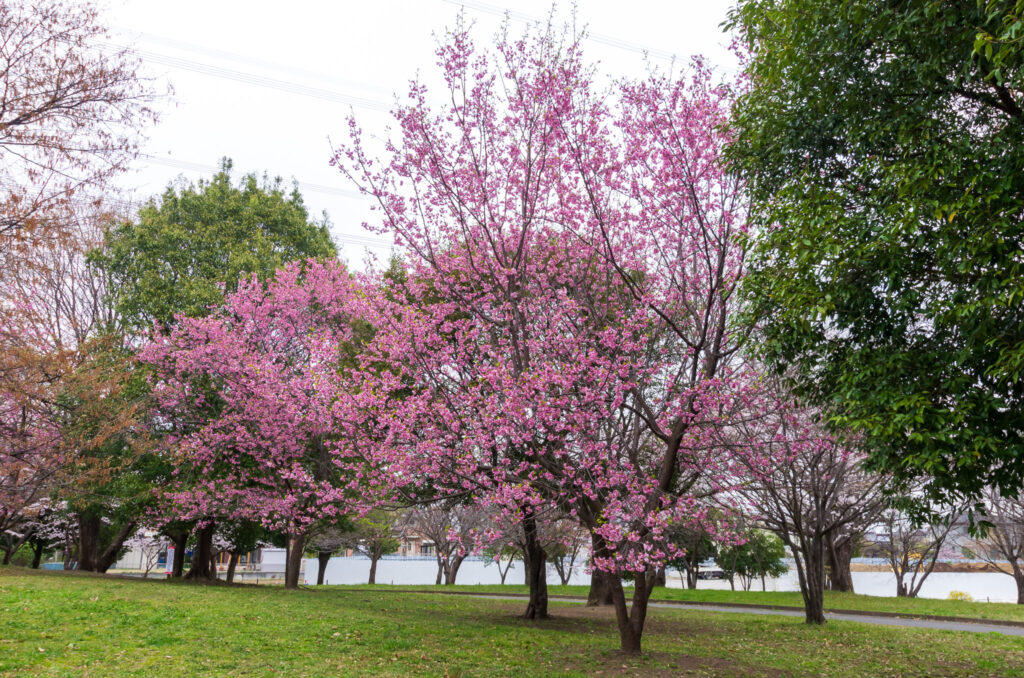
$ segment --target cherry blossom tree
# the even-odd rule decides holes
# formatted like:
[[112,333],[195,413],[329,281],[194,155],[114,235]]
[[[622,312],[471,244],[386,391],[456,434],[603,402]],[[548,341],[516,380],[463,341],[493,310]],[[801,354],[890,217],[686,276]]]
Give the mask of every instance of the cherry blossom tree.
[[616,576],[610,577],[623,650],[638,653],[655,571],[674,553],[666,527],[704,518],[707,510],[694,497],[723,490],[728,448],[713,446],[708,432],[738,410],[738,337],[731,332],[732,293],[742,273],[743,250],[734,237],[743,230],[742,185],[720,166],[729,91],[713,85],[710,71],[699,63],[680,80],[659,77],[620,88],[612,100],[597,92],[576,35],[551,26],[517,40],[500,35],[493,54],[479,53],[460,25],[437,50],[449,105],[434,110],[424,84],[412,83],[409,104],[395,110],[399,136],[386,142],[387,160],[374,160],[353,120],[350,143],[335,156],[344,173],[375,200],[383,217],[377,229],[393,235],[406,254],[407,275],[374,311],[375,339],[364,348],[363,365],[383,365],[354,390],[349,417],[367,431],[363,449],[411,501],[419,497],[469,498],[505,512],[504,522],[520,522],[525,532],[529,618],[546,617],[545,551],[539,537],[538,518],[554,510],[578,519],[595,541],[594,566],[612,573],[638,573],[631,607]]
[[218,519],[248,520],[287,534],[286,586],[296,588],[306,535],[314,521],[341,517],[347,507],[347,483],[327,446],[341,428],[332,411],[340,382],[336,377],[345,347],[354,339],[348,309],[356,287],[340,264],[310,261],[303,266],[290,263],[265,285],[253,277],[226,298],[224,306],[205,318],[181,318],[169,334],[156,334],[152,343],[141,352],[141,359],[155,368],[157,377],[154,388],[168,432],[166,440],[177,456],[176,482],[161,493],[164,517],[169,520],[200,520],[209,531]]
[[[104,211],[91,209],[78,211],[74,222],[64,226],[69,239],[55,239],[37,245],[32,252],[34,264],[15,277],[0,278],[0,429],[0,521],[17,513],[17,506],[32,506],[43,497],[53,495],[68,502],[70,510],[79,517],[78,563],[81,568],[101,571],[113,563],[123,543],[138,527],[128,509],[142,499],[134,482],[114,483],[123,470],[128,478],[138,478],[145,445],[146,398],[140,393],[117,327],[117,318],[107,302],[106,278],[86,260],[89,250],[101,243]],[[102,519],[116,516],[117,528],[108,532]]]
[[138,552],[140,557],[139,563],[143,578],[148,578],[149,573],[154,569],[158,562],[160,554],[166,551],[168,544],[166,538],[149,530],[143,529],[125,541],[124,546]]
[[563,586],[568,585],[573,575],[584,566],[588,549],[591,540],[588,531],[580,527],[576,521],[569,519],[565,519],[554,522],[549,531],[548,541],[551,545],[547,547],[551,562]]

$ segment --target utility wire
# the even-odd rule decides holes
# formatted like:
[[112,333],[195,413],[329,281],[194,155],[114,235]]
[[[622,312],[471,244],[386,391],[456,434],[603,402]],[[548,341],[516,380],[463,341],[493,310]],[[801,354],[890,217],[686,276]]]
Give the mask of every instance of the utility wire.
[[[440,0],[444,3],[473,10],[477,12],[503,17],[507,17],[526,23],[543,23],[547,20],[532,15],[473,0]],[[643,45],[620,39],[613,36],[588,32],[584,38],[590,41],[668,61],[674,60],[676,55],[664,50],[649,48]]]
[[[181,160],[150,154],[141,154],[141,157],[151,163],[179,169],[213,173],[220,171],[220,167],[202,163]],[[296,181],[299,188],[304,192],[310,192],[334,195],[351,198],[366,199],[367,197],[358,191],[319,184],[310,183],[301,181]]]
[[345,104],[358,108],[387,112],[391,110],[391,105],[375,100],[317,87],[306,86],[291,82],[174,56],[112,43],[95,43],[94,47],[102,51],[111,52],[128,52],[148,62],[219,78],[232,80],[252,85],[319,99],[335,103]]
[[318,80],[347,88],[352,87],[379,92],[383,96],[390,96],[389,92],[375,85],[367,85],[343,79],[321,72],[257,58],[249,55],[240,54],[163,36],[115,26],[114,30],[121,34],[159,45],[243,64]]

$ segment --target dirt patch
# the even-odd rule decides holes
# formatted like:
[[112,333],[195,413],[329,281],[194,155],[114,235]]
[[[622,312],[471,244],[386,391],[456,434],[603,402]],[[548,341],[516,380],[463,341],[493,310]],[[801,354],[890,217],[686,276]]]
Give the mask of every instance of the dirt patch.
[[[628,655],[617,651],[602,652],[599,658],[580,650],[579,665],[594,666],[592,675],[619,678],[627,676],[639,676],[660,678],[674,676],[705,676],[709,677],[746,676],[774,678],[792,675],[787,672],[765,668],[725,658],[696,656],[687,654],[658,651],[645,651],[639,656]],[[614,609],[608,606],[594,607],[560,605],[551,607],[552,618],[541,620],[529,620],[521,618],[522,606],[505,604],[500,607],[500,613],[508,614],[498,619],[489,616],[489,622],[518,626],[529,625],[541,631],[591,633],[607,636],[611,644],[617,642],[618,632]],[[645,640],[652,640],[657,636],[685,637],[714,632],[713,628],[698,619],[675,619],[653,614],[647,618],[644,634]],[[577,663],[570,657],[562,657],[568,668]]]
[[[540,620],[530,620],[522,618],[523,606],[514,604],[495,605],[496,611],[506,612],[508,616],[496,619],[488,613],[488,621],[511,625],[531,625],[544,630],[587,633],[596,631],[611,634],[617,638],[618,630],[614,609],[610,606],[588,607],[581,605],[554,605],[549,608],[551,618]],[[680,619],[649,613],[645,626],[644,636],[655,635],[670,635],[676,637],[683,637],[712,632],[711,628],[703,622],[693,619]]]

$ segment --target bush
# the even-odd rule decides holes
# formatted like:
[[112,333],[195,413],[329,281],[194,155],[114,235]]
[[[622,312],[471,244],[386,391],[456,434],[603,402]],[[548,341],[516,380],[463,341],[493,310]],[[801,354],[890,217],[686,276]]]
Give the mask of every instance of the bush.
[[31,549],[26,547],[22,547],[11,557],[10,565],[21,567],[30,567],[33,559],[33,553]]
[[967,602],[973,602],[973,598],[968,592],[958,591],[954,590],[949,593],[948,598],[949,600]]

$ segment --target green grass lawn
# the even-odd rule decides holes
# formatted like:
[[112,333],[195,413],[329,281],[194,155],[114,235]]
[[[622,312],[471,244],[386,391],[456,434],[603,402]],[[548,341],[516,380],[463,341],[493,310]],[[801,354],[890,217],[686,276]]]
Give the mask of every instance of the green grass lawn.
[[773,676],[1024,676],[1024,638],[875,626],[839,621],[813,629],[792,618],[653,609],[645,636],[645,654],[639,658],[620,656],[612,611],[564,603],[552,604],[553,620],[529,623],[516,617],[524,605],[518,601],[485,600],[463,596],[405,595],[343,587],[327,587],[290,591],[275,587],[201,585],[0,568],[0,674],[18,676],[244,675],[249,676],[624,676],[628,675]]
[[[968,602],[922,598],[916,599],[872,596],[833,592],[825,592],[825,610],[851,610],[894,613],[912,616],[941,616],[1024,622],[1024,605],[1003,603]],[[734,603],[803,608],[803,601],[799,592],[774,592],[659,588],[652,595],[653,600],[706,602],[711,603]],[[525,585],[407,586],[378,585],[351,587],[363,590],[431,590],[488,593],[525,594],[529,591]],[[549,586],[549,596],[586,597],[589,589],[585,586]],[[632,592],[627,588],[627,597]]]

